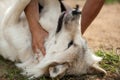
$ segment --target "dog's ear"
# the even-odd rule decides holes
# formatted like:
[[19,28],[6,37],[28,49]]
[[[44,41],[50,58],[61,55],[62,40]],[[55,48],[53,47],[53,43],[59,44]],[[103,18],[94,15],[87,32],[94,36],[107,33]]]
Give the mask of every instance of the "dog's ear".
[[91,66],[89,68],[87,72],[89,74],[102,74],[100,75],[104,76],[108,73],[106,71],[97,64],[96,63]]
[[102,58],[95,55],[91,50],[86,47],[87,49],[87,50],[85,54],[85,58],[86,62],[89,66],[89,68],[87,72],[90,73],[95,73],[93,72],[101,73],[105,75],[108,73],[104,70],[104,69],[99,66],[99,62],[103,59]]
[[54,78],[59,77],[60,78],[64,76],[66,71],[68,68],[68,64],[60,64],[62,65],[57,65],[49,68],[49,71],[50,77]]

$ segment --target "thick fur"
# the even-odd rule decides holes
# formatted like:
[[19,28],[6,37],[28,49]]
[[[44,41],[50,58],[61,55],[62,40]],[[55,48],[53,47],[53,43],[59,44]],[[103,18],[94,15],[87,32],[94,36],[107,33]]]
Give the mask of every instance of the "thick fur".
[[[60,3],[56,0],[51,0],[53,1],[47,0],[39,0],[40,4],[44,6],[44,7],[41,13],[40,20],[38,21],[47,32],[48,30],[49,35],[46,39],[45,44],[46,54],[44,58],[40,50],[38,50],[39,52],[39,57],[34,54],[32,50],[31,42],[31,34],[29,29],[27,20],[23,12],[25,7],[29,4],[30,0],[1,0],[0,3],[0,30],[0,55],[4,57],[6,59],[8,59],[12,61],[18,61],[22,62],[15,65],[23,70],[23,74],[28,76],[31,77],[39,77],[48,74],[52,77],[60,77],[64,75],[65,73],[68,74],[80,74],[87,73],[87,70],[91,67],[93,67],[104,72],[105,72],[103,69],[96,65],[100,60],[101,62],[101,58],[94,55],[90,50],[87,45],[86,41],[82,38],[80,26],[80,15],[74,16],[72,14],[72,10],[66,12],[63,18],[62,26],[61,30],[57,33],[56,32],[58,24],[59,16],[60,18],[61,12]],[[6,5],[8,6],[3,6]]]

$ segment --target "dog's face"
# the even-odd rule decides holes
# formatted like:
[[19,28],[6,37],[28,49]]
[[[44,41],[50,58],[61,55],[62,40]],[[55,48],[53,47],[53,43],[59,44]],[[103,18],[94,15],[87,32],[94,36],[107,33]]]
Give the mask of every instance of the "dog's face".
[[63,21],[63,25],[66,29],[67,30],[72,31],[78,29],[80,26],[80,18],[81,12],[78,10],[72,10],[74,11],[69,11],[65,13],[63,14],[65,14],[64,17]]
[[[69,32],[74,31],[78,29],[79,27],[80,29],[80,22],[81,16],[80,18],[81,14],[81,11],[78,9],[72,9],[74,10],[67,11],[62,13],[59,19],[58,23],[57,32],[56,30],[57,33],[61,31],[63,27],[65,31],[66,30],[67,31],[68,29]],[[73,33],[74,33],[75,32],[73,32]]]

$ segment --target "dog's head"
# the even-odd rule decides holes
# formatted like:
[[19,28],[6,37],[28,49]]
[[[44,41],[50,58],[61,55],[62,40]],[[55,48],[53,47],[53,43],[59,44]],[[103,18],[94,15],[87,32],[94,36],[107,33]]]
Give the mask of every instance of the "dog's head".
[[81,14],[81,10],[80,12],[79,7],[78,4],[75,9],[73,9],[63,12],[59,18],[58,23],[57,29],[56,33],[59,33],[62,29],[67,30],[70,32],[70,31],[74,31],[79,28],[80,28],[80,22],[81,16],[80,18]]

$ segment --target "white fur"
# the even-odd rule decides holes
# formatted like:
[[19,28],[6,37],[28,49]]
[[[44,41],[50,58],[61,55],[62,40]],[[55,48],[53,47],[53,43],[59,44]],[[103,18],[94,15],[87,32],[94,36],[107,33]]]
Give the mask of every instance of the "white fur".
[[[25,75],[33,77],[38,77],[44,75],[48,69],[50,70],[48,73],[50,72],[50,76],[52,77],[56,77],[59,75],[63,75],[67,69],[67,74],[75,74],[86,73],[88,68],[102,60],[98,57],[97,57],[89,50],[85,41],[82,37],[81,34],[79,19],[75,22],[77,22],[77,24],[73,22],[72,24],[68,26],[62,25],[63,27],[60,33],[56,34],[55,35],[58,22],[58,19],[61,13],[60,5],[58,1],[59,0],[39,0],[39,1],[44,7],[44,9],[42,10],[39,22],[46,31],[48,31],[49,35],[49,36],[46,40],[45,45],[46,51],[46,55],[44,58],[43,56],[40,50],[37,50],[40,52],[39,55],[40,56],[39,59],[37,59],[35,54],[33,53],[31,45],[31,34],[28,25],[27,21],[23,12],[24,9],[30,1],[31,0],[1,0],[0,3],[0,29],[0,55],[1,55],[6,59],[8,59],[12,61],[18,61],[22,62],[20,63],[15,64],[20,68],[22,68],[24,72],[22,73]],[[68,44],[71,39],[73,39],[75,45],[73,45],[69,48],[67,50]],[[59,71],[55,74],[53,70],[55,69],[53,68],[58,68]],[[72,13],[70,11],[66,16]],[[3,5],[7,5],[8,6],[3,6]],[[50,66],[53,65],[55,66]]]

